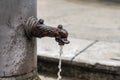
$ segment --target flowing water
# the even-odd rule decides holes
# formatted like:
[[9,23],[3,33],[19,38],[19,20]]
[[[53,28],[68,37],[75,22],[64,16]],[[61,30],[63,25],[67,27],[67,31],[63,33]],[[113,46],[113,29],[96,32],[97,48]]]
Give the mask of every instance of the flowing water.
[[61,62],[62,64],[61,57],[62,53],[63,55],[63,46],[60,45],[59,58],[59,65],[58,66],[59,70],[57,74],[58,76],[57,80],[61,80],[62,78],[61,74],[60,74],[62,70],[61,67]]

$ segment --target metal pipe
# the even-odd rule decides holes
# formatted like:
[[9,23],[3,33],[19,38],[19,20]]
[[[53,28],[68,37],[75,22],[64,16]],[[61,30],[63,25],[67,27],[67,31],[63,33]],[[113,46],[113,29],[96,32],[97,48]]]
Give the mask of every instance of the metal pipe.
[[36,37],[40,38],[45,37],[54,37],[55,39],[59,44],[60,45],[68,44],[70,42],[66,39],[68,38],[68,33],[65,29],[64,30],[62,25],[58,25],[57,29],[56,27],[54,27],[48,26],[44,24],[44,20],[43,19],[37,20],[37,18],[32,16],[33,17],[29,17],[25,24],[25,28],[24,26],[26,34],[29,39],[33,38],[31,37]]

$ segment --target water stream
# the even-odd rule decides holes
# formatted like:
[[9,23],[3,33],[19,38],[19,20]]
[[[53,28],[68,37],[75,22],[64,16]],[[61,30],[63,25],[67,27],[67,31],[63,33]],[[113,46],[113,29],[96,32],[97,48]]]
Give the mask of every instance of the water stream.
[[62,78],[61,74],[60,74],[62,70],[61,67],[61,62],[62,64],[61,57],[62,53],[63,55],[63,46],[60,45],[59,58],[59,63],[58,68],[59,70],[57,74],[58,76],[57,80],[61,80]]

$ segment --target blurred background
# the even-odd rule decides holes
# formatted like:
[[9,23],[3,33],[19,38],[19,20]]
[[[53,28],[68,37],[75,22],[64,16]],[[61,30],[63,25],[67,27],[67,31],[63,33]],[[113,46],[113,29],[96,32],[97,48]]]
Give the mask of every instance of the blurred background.
[[113,42],[115,41],[120,42],[120,21],[120,3],[119,5],[120,0],[38,0],[38,18],[40,18],[44,19],[46,24],[51,25],[56,27],[59,24],[63,24],[66,30],[67,29],[69,31],[70,37],[77,38],[87,39],[94,40],[100,40]]

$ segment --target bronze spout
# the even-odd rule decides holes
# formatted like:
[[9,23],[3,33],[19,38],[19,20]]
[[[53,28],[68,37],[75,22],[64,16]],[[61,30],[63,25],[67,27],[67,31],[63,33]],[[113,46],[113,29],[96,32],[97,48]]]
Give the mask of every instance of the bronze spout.
[[25,33],[30,33],[26,35],[30,35],[27,37],[31,38],[29,37],[40,37],[38,38],[47,37],[55,37],[55,39],[59,44],[60,45],[68,44],[70,42],[66,39],[68,38],[68,33],[65,29],[64,30],[62,25],[58,25],[57,29],[56,27],[54,27],[48,26],[44,24],[44,20],[42,19],[40,19],[39,21],[35,18],[33,17],[28,19],[29,22],[27,22],[27,25],[31,26],[29,25],[32,24],[31,29],[31,31],[29,28],[29,31],[27,30],[25,30],[29,32],[27,32]]

